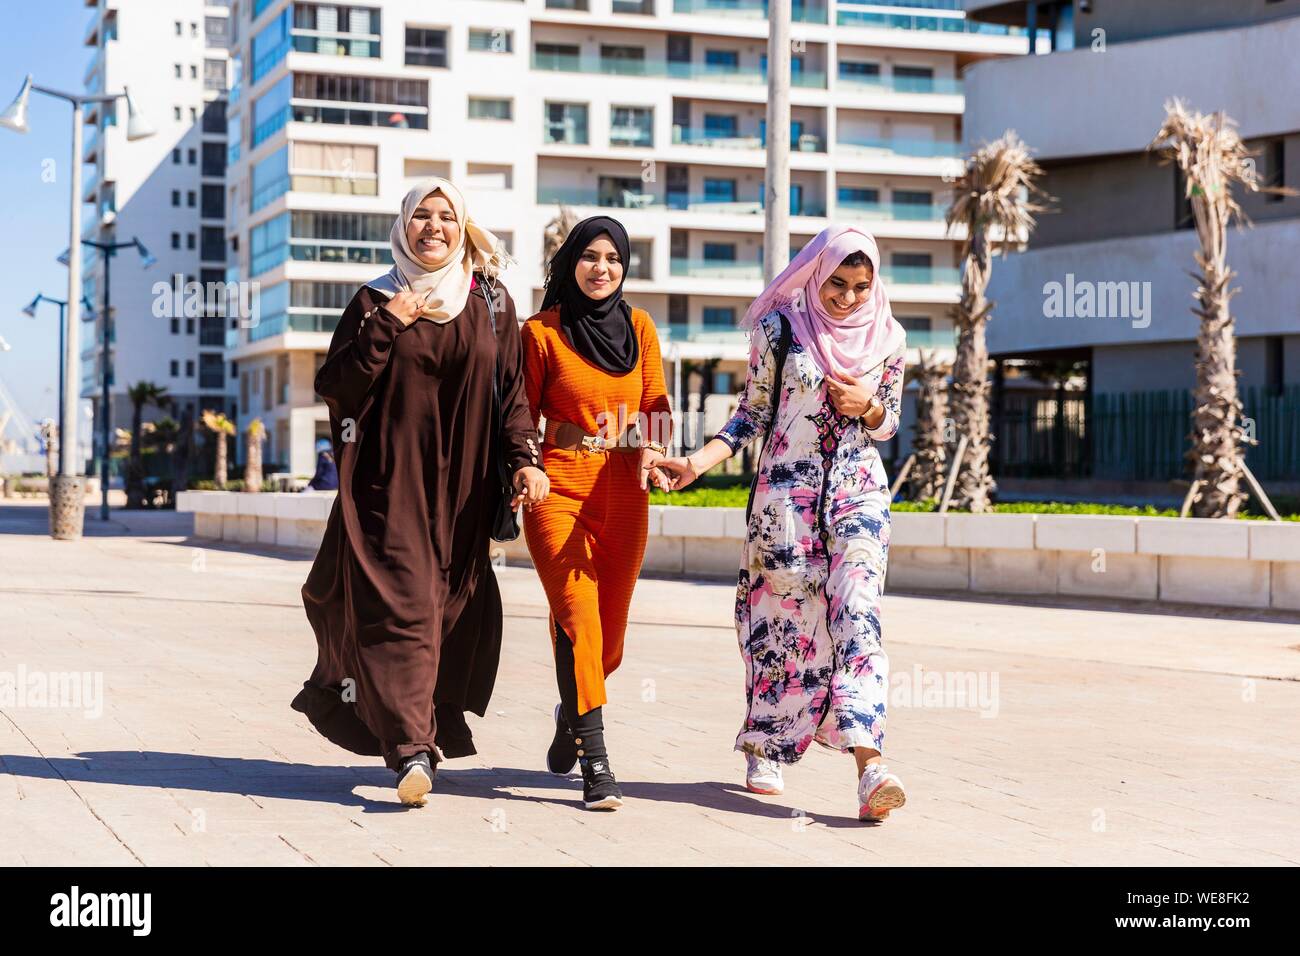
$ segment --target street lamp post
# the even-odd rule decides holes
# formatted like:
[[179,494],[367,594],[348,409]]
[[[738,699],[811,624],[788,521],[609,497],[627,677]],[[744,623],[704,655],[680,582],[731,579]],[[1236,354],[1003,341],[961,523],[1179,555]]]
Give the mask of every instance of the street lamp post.
[[[58,389],[59,401],[58,424],[59,445],[61,449],[65,438],[65,424],[63,396],[65,388],[65,317],[66,301],[38,293],[31,303],[22,310],[25,315],[35,318],[37,308],[42,301],[54,304],[59,307]],[[93,311],[88,299],[83,296],[81,302],[86,307],[88,315]]]
[[104,256],[104,300],[102,329],[101,376],[101,460],[100,464],[101,484],[101,498],[100,516],[103,521],[109,520],[109,465],[111,445],[110,384],[109,351],[112,338],[111,286],[111,260],[119,249],[135,247],[139,252],[146,268],[155,261],[137,237],[128,242],[102,242],[88,239],[82,240],[84,244],[100,250]]
[[[67,317],[64,356],[64,364],[69,374],[79,360],[79,337],[81,282],[81,181],[83,107],[89,103],[111,103],[125,96],[128,110],[127,140],[134,141],[153,135],[154,131],[136,109],[128,92],[88,95],[68,93],[36,85],[29,74],[12,104],[0,116],[0,125],[20,133],[28,132],[27,114],[29,97],[32,90],[72,104],[71,200],[68,269]],[[74,375],[67,374],[63,393],[60,397],[63,420],[71,433],[61,437],[58,474],[52,482],[50,490],[50,514],[51,536],[57,539],[72,540],[81,537],[84,514],[84,479],[80,474],[82,467],[75,461],[79,387]]]

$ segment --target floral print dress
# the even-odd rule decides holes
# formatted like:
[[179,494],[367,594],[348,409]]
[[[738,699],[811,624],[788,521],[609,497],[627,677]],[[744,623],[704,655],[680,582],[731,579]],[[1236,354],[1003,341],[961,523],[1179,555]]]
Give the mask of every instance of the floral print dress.
[[828,396],[822,370],[793,335],[784,366],[777,422],[772,423],[772,392],[782,317],[775,310],[759,320],[753,332],[746,386],[736,412],[717,435],[735,452],[760,435],[768,435],[758,466],[758,480],[738,577],[736,616],[739,645],[746,669],[747,713],[735,749],[785,763],[796,762],[814,740],[840,752],[860,745],[883,752],[889,661],[882,647],[879,613],[885,575],[890,526],[888,481],[875,442],[891,439],[898,427],[905,355],[905,344],[864,377],[886,409],[880,426],[869,430],[861,419],[838,414]]

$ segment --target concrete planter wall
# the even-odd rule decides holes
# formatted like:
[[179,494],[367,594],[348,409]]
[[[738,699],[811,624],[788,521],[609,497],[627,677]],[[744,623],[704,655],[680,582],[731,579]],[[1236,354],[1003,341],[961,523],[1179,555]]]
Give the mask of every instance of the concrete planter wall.
[[[901,512],[893,514],[887,586],[892,589],[958,591],[1040,595],[1049,594],[1300,610],[1300,522],[1222,521],[1199,519],[1021,514],[953,515]],[[318,548],[334,499],[334,493],[244,493],[185,491],[178,496],[177,510],[194,512],[196,537],[308,549]],[[651,506],[645,571],[701,578],[734,579],[745,529],[743,509]],[[518,541],[494,546],[509,564],[530,564],[523,536]]]

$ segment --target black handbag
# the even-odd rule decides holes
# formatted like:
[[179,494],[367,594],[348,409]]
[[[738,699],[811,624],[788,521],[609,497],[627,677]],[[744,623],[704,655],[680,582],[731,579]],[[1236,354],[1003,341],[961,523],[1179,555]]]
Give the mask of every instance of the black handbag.
[[479,276],[490,320],[494,346],[496,350],[492,377],[493,385],[493,400],[491,424],[493,439],[492,451],[495,462],[499,493],[492,519],[491,538],[499,542],[509,542],[517,539],[520,533],[516,510],[511,507],[514,491],[506,459],[503,438],[503,412],[499,373],[499,350],[497,346],[495,306],[493,302],[495,286],[489,288]]

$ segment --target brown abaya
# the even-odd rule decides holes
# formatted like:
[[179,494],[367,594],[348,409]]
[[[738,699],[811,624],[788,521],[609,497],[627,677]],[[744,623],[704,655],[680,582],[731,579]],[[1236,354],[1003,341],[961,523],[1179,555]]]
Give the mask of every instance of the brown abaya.
[[[536,463],[535,433],[524,393],[520,336],[513,303],[500,285],[494,343],[482,285],[475,285],[461,314],[444,324],[421,318],[406,327],[384,307],[385,297],[362,286],[342,316],[314,386],[328,406],[340,486],[319,551],[301,594],[318,643],[318,665],[293,703],[326,738],[355,753],[381,756],[396,771],[407,757],[425,751],[436,762],[435,742],[447,757],[475,753],[463,711],[484,715],[496,676],[502,629],[501,598],[489,558],[491,518],[499,497],[494,454],[505,454],[510,473]],[[492,369],[499,355],[503,423],[499,437],[492,429]]]

